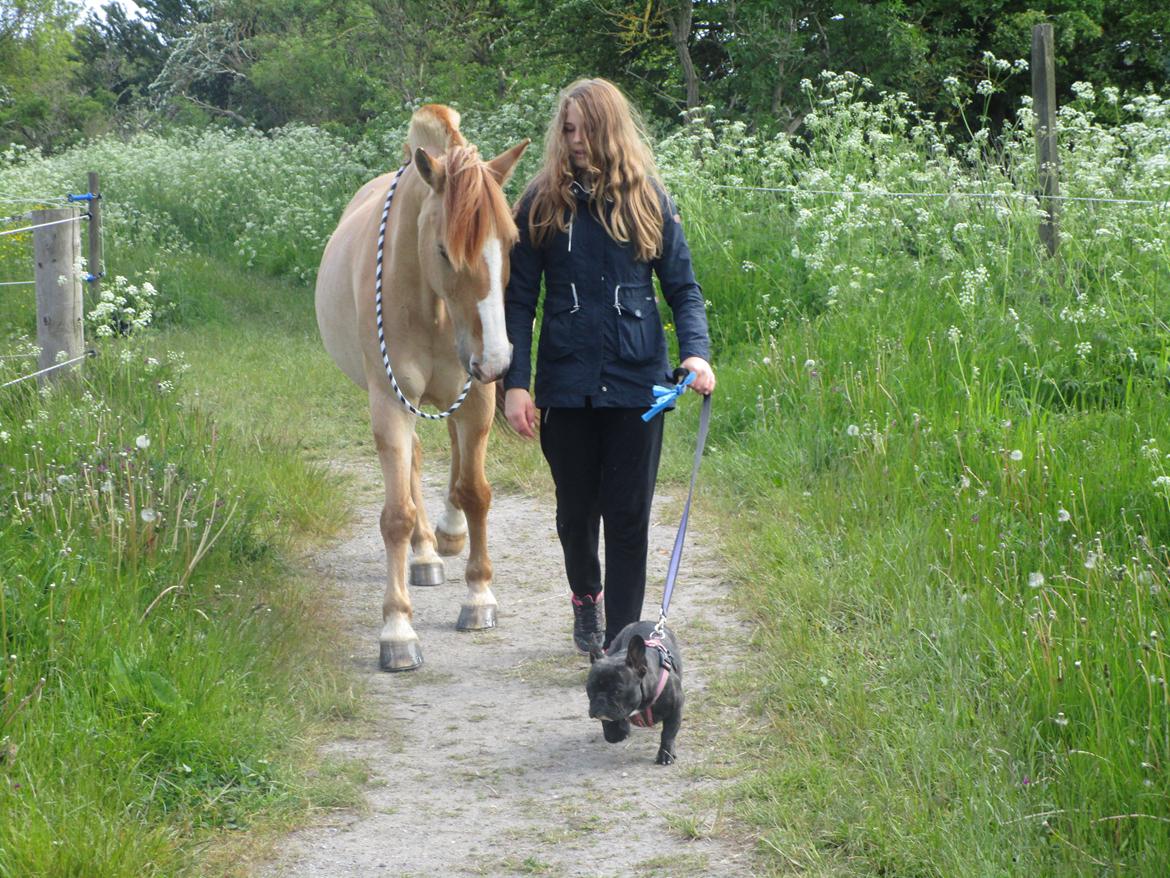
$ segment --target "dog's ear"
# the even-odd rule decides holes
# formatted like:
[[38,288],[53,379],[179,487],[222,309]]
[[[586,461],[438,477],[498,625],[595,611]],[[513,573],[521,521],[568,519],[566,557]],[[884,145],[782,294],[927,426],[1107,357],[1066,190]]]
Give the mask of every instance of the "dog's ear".
[[626,664],[642,676],[648,671],[648,666],[646,656],[646,645],[644,639],[639,635],[634,635],[627,646]]

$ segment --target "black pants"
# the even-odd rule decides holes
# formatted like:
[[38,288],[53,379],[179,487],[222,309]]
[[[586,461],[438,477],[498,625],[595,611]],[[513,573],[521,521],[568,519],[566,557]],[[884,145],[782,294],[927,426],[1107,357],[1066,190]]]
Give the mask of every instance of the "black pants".
[[599,523],[604,523],[605,547],[604,601],[606,620],[605,646],[628,623],[640,620],[645,590],[650,510],[657,476],[663,433],[663,415],[646,422],[640,420],[644,409],[586,408],[543,409],[540,433],[542,451],[549,464],[556,488],[556,522],[570,588],[575,595],[596,597],[603,587],[598,555]]

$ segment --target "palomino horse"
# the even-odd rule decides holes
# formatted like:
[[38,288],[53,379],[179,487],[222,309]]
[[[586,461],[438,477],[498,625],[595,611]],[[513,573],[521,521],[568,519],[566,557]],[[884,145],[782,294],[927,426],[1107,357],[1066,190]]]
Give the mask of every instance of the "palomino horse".
[[[491,493],[483,472],[487,438],[494,412],[493,382],[508,368],[512,350],[505,333],[503,295],[509,271],[509,252],[518,234],[501,188],[527,145],[526,140],[486,163],[458,130],[459,115],[445,106],[427,105],[416,112],[411,121],[405,155],[414,161],[400,172],[388,212],[379,266],[379,240],[384,204],[396,178],[389,173],[364,184],[347,207],[325,249],[317,278],[316,311],[324,346],[341,369],[368,393],[373,433],[385,483],[385,502],[380,521],[388,568],[380,643],[380,665],[388,671],[416,669],[422,662],[407,585],[408,542],[411,585],[439,585],[445,577],[441,555],[456,555],[470,536],[470,550],[465,575],[468,591],[456,625],[461,631],[495,627],[497,603],[491,590],[492,568],[487,550],[486,523]],[[434,531],[427,521],[421,491],[421,444],[415,434],[416,413],[407,402],[446,407],[459,397],[471,375],[474,379],[462,405],[450,414],[451,468],[444,514]],[[375,302],[377,271],[381,270],[386,362],[380,344]],[[402,395],[397,394],[388,375],[392,372]]]

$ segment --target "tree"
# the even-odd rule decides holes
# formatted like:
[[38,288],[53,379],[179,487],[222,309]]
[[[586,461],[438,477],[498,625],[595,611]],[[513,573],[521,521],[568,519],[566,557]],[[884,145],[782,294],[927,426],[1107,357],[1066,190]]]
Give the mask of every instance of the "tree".
[[53,151],[66,146],[93,129],[103,110],[100,102],[75,88],[72,77],[79,64],[72,54],[72,38],[69,29],[76,14],[76,6],[63,0],[18,0],[0,5],[0,140]]

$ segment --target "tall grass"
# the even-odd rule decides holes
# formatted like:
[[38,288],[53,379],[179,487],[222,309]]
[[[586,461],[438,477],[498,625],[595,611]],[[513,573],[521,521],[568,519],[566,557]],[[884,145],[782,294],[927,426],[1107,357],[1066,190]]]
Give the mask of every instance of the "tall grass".
[[[1070,202],[1063,206],[1060,258],[1044,257],[1032,187],[1031,115],[1025,107],[994,144],[983,133],[958,144],[897,96],[868,99],[857,76],[828,76],[809,92],[808,142],[757,138],[730,124],[682,131],[667,143],[667,167],[680,195],[720,338],[721,407],[713,429],[713,464],[743,530],[745,596],[762,625],[756,703],[772,733],[764,776],[749,783],[749,812],[765,826],[769,843],[806,863],[865,873],[980,874],[1029,871],[1059,874],[1115,868],[1153,876],[1170,857],[1170,698],[1166,686],[1170,516],[1170,344],[1167,264],[1170,214],[1166,207]],[[1097,101],[1085,85],[1079,101],[1062,111],[1062,164],[1067,195],[1164,200],[1170,192],[1168,102],[1155,95]],[[1002,192],[996,199],[877,197],[876,192]],[[716,182],[797,190],[781,194],[712,189]]]
[[[206,391],[222,375],[234,375],[249,338],[273,327],[306,326],[309,312],[303,290],[289,317],[254,326],[240,316],[261,311],[243,299],[278,295],[282,284],[211,268],[188,256],[170,256],[159,269],[156,255],[117,245],[109,251],[111,264],[152,279],[165,291],[164,330],[138,329],[131,338],[93,336],[101,353],[75,378],[41,391],[33,381],[10,387],[0,397],[0,849],[0,876],[135,876],[189,873],[194,844],[233,828],[290,819],[318,802],[352,801],[352,793],[332,777],[310,783],[301,768],[315,723],[355,713],[354,694],[324,645],[334,633],[317,607],[322,597],[293,565],[297,542],[335,532],[349,513],[340,485],[302,455],[283,418],[250,419],[247,410],[227,406]],[[218,361],[193,365],[178,350],[206,351],[182,330],[176,291],[188,307],[197,302],[235,328],[217,336]],[[32,292],[2,301],[6,354],[30,348]],[[27,360],[0,360],[4,380],[33,368]],[[242,294],[228,307],[221,284],[228,276]],[[268,373],[291,371],[293,365],[274,355]],[[107,288],[123,294],[134,284],[109,278]],[[14,270],[28,269],[17,253]]]

